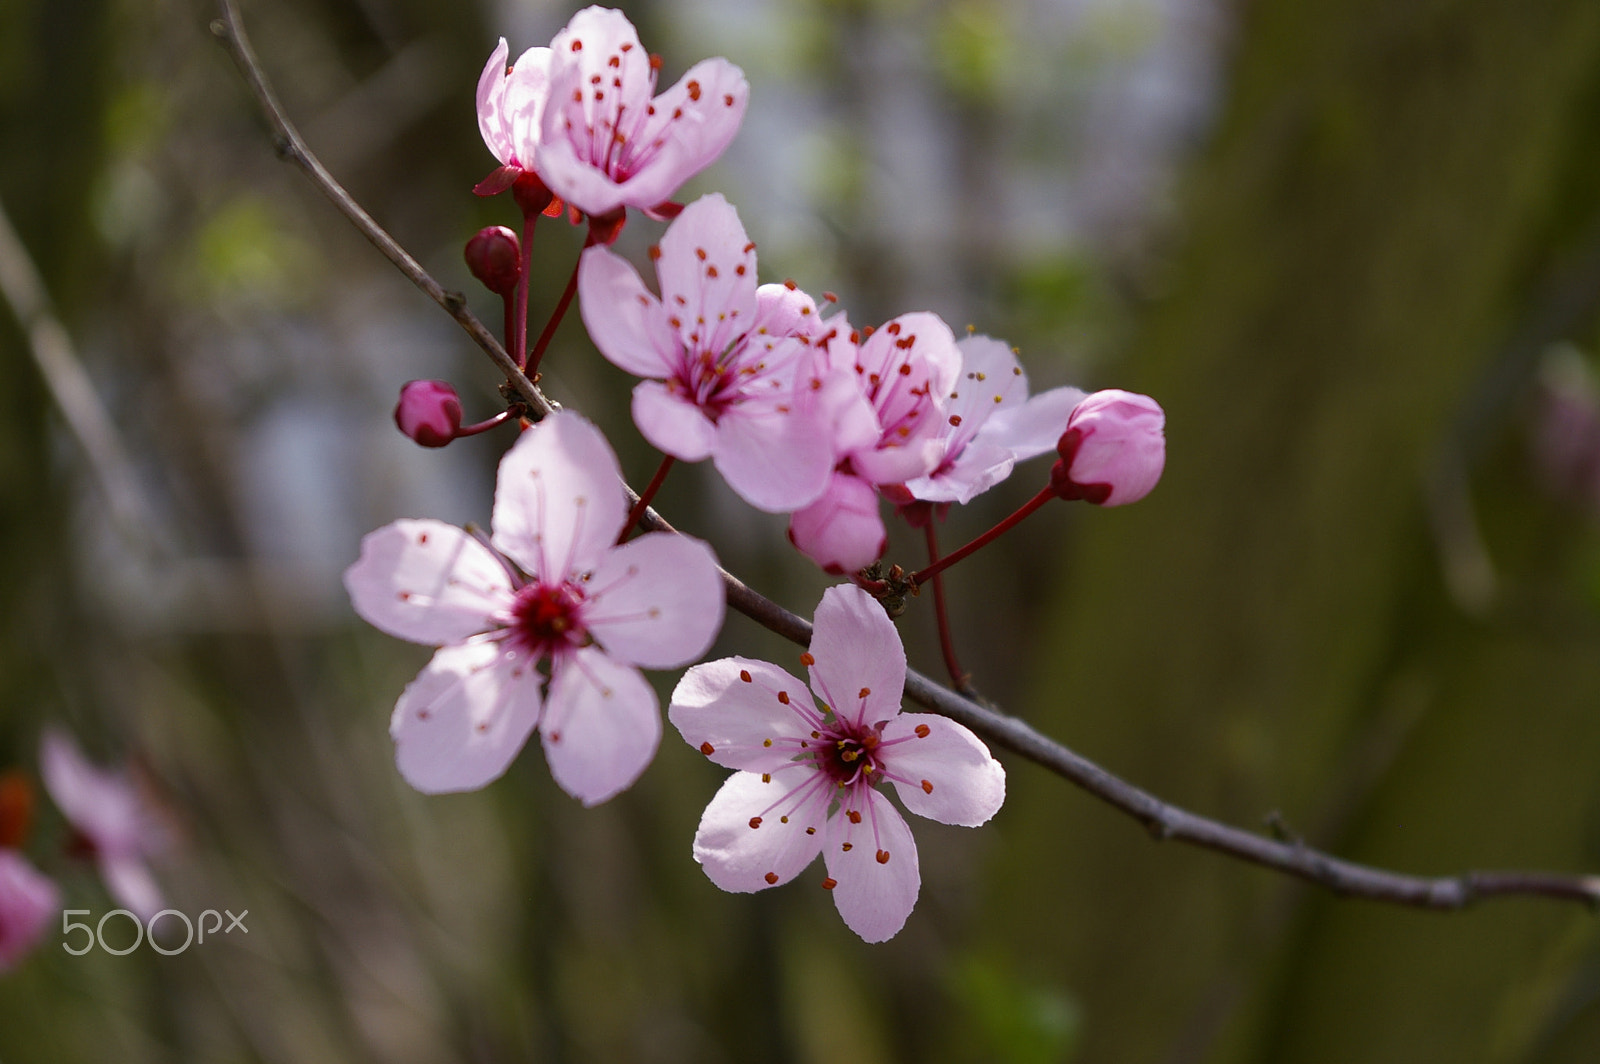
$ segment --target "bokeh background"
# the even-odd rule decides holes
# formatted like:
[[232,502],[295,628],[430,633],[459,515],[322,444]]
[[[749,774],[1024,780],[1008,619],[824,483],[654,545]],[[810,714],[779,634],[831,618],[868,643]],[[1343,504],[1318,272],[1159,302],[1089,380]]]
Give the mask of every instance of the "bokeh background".
[[[1015,757],[1006,808],[980,832],[917,823],[923,894],[905,931],[881,947],[855,940],[808,878],[758,897],[721,895],[689,858],[693,827],[723,775],[671,735],[637,787],[591,811],[555,789],[535,749],[481,794],[424,799],[395,774],[386,727],[392,701],[428,655],[359,624],[338,584],[363,532],[402,515],[486,522],[502,434],[425,453],[394,432],[388,412],[407,378],[454,380],[473,419],[493,413],[498,380],[467,340],[282,163],[199,0],[6,0],[0,7],[0,201],[15,233],[0,261],[0,765],[32,773],[44,724],[65,726],[99,759],[137,765],[180,840],[156,870],[175,909],[249,909],[248,929],[178,954],[65,955],[58,936],[0,982],[0,1061],[31,1062],[591,1061],[1582,1062],[1600,1057],[1600,923],[1572,906],[1517,900],[1441,916],[1340,899],[1207,853],[1153,843],[1128,819]],[[1112,769],[1206,815],[1290,831],[1344,856],[1428,874],[1480,867],[1600,869],[1600,420],[1589,374],[1600,330],[1600,8],[1590,0],[667,0],[624,4],[672,80],[702,56],[726,54],[751,78],[753,101],[734,147],[679,197],[724,191],[760,246],[762,276],[835,292],[858,323],[923,308],[1018,344],[1035,385],[1125,386],[1157,396],[1169,413],[1170,466],[1155,494],[1127,511],[1058,506],[950,576],[958,646],[985,693]],[[493,323],[499,310],[467,277],[459,251],[480,225],[515,222],[512,205],[469,193],[493,165],[473,123],[473,86],[498,35],[520,49],[549,39],[574,9],[542,1],[276,0],[243,8],[269,77],[313,148],[384,225]],[[679,468],[659,506],[759,588],[807,614],[828,582],[704,470]],[[605,426],[636,484],[655,467],[627,418],[628,379],[597,357],[573,315],[545,364],[547,390]],[[43,801],[28,853],[95,916],[113,907]],[[582,234],[555,223],[538,234],[535,328],[571,269]],[[976,533],[1036,490],[1041,462],[947,522],[947,546]],[[715,651],[789,660],[795,649],[733,615]],[[901,621],[915,665],[939,672],[926,601]],[[639,218],[618,246],[640,257],[660,226]],[[920,544],[902,535],[890,555],[915,565]]]

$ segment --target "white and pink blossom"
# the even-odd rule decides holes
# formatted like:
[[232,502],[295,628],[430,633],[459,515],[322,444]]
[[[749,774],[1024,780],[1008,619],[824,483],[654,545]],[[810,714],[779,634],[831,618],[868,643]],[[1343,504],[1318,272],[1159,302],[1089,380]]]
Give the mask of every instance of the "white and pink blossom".
[[36,869],[20,852],[0,847],[0,974],[10,970],[38,945],[61,910],[61,894],[54,881]]
[[933,313],[917,312],[899,316],[865,337],[851,329],[840,315],[829,320],[829,329],[813,343],[822,354],[820,404],[828,413],[835,465],[833,478],[822,496],[793,515],[788,534],[794,545],[829,573],[851,573],[875,561],[883,552],[887,534],[876,502],[867,502],[879,485],[897,485],[933,473],[945,455],[945,409],[961,365],[961,355],[949,327]]
[[633,391],[633,416],[643,436],[664,453],[689,463],[709,457],[733,490],[758,510],[789,513],[819,498],[836,461],[812,371],[816,356],[807,340],[821,329],[814,301],[789,285],[757,285],[755,245],[750,242],[734,208],[715,193],[686,206],[653,251],[661,297],[648,291],[636,270],[607,247],[595,245],[584,252],[578,274],[581,313],[595,346],[615,365],[645,378]]
[[536,157],[538,174],[553,192],[589,215],[603,215],[628,205],[649,211],[669,201],[680,185],[718,157],[739,129],[750,89],[739,68],[719,57],[697,63],[674,85],[658,96],[654,95],[661,60],[643,51],[635,28],[620,11],[595,6],[579,11],[551,43],[547,104],[543,107]]
[[638,668],[671,668],[696,659],[708,649],[724,619],[724,593],[714,555],[705,543],[675,534],[651,533],[617,546],[628,513],[617,460],[598,429],[576,413],[558,412],[526,431],[501,461],[489,545],[465,530],[434,520],[400,520],[369,534],[343,580],[356,610],[367,622],[396,637],[440,647],[431,661],[401,695],[390,722],[400,772],[415,788],[428,794],[479,789],[502,774],[537,727],[555,782],[588,806],[607,800],[633,783],[655,755],[661,731],[658,701]]
[[545,47],[529,48],[508,68],[509,47],[505,39],[501,38],[480,75],[476,95],[477,115],[480,132],[487,147],[501,165],[477,190],[482,194],[492,194],[510,186],[522,172],[535,170],[543,113],[550,89],[551,48]]
[[963,361],[956,385],[949,395],[940,434],[944,453],[931,473],[907,481],[904,486],[913,498],[927,502],[963,504],[1009,477],[1015,463],[1051,451],[1056,445],[1072,410],[1086,395],[1080,388],[1062,387],[1029,398],[1027,378],[1011,346],[989,336],[969,336],[956,343]]
[[1164,412],[1158,403],[1148,396],[1110,388],[1091,394],[1074,408],[1056,447],[1061,458],[1051,470],[1051,487],[1060,497],[1070,500],[1081,499],[1097,505],[1117,506],[1139,501],[1152,490],[1163,472],[1165,459]]
[[46,790],[73,829],[72,849],[93,859],[111,897],[142,920],[148,920],[163,908],[163,896],[146,861],[162,854],[171,843],[167,824],[126,771],[103,769],[88,761],[68,734],[52,727],[41,737],[40,772]]
[[949,824],[978,827],[997,812],[1005,796],[1005,770],[971,731],[943,716],[900,711],[907,662],[898,634],[878,602],[857,586],[828,588],[817,610],[811,647],[800,659],[809,669],[810,688],[775,664],[732,657],[690,668],[675,690],[668,716],[686,740],[717,764],[736,770],[706,808],[694,841],[694,855],[714,884],[731,892],[754,892],[792,880],[822,853],[828,888],[845,923],[867,942],[884,941],[900,931],[921,889],[917,853],[908,824],[884,792],[888,782],[909,811]]

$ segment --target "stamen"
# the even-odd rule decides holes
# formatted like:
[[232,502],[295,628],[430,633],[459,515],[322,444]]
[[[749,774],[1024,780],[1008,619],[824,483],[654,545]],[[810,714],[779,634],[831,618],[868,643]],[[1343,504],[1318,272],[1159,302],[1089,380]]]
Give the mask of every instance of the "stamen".
[[715,751],[714,746],[708,741],[702,743],[699,749],[702,754],[708,756],[712,755]]

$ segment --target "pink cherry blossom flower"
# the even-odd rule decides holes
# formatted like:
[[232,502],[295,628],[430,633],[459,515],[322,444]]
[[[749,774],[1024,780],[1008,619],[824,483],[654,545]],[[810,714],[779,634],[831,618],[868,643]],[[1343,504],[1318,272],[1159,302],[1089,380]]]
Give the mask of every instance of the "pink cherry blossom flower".
[[556,783],[588,806],[607,800],[633,783],[652,759],[661,733],[658,701],[638,668],[670,668],[703,655],[722,625],[724,594],[714,555],[704,543],[676,534],[652,533],[615,546],[628,514],[617,460],[599,430],[576,413],[557,412],[525,432],[501,461],[492,520],[492,549],[469,532],[435,520],[400,520],[369,534],[343,580],[358,614],[392,636],[441,648],[399,699],[390,722],[400,773],[419,792],[436,793],[479,789],[502,774],[537,726]]
[[1081,499],[1103,506],[1118,506],[1138,501],[1151,491],[1163,472],[1165,456],[1164,413],[1158,403],[1149,396],[1113,389],[1092,393],[1074,408],[1056,448],[1061,458],[1051,470],[1051,487],[1062,499]]
[[[828,374],[818,403],[827,411],[835,462],[834,477],[822,496],[792,516],[788,535],[795,546],[830,573],[852,573],[880,557],[887,537],[878,506],[867,501],[878,485],[895,485],[930,474],[945,456],[945,407],[961,366],[961,354],[947,325],[933,313],[917,312],[898,316],[865,339],[838,316],[829,320],[829,330],[816,340]],[[840,395],[835,381],[846,379],[846,394]]]
[[790,881],[822,853],[828,877],[823,880],[846,924],[868,942],[884,941],[899,931],[912,910],[921,885],[916,848],[907,823],[883,791],[888,782],[909,811],[949,824],[979,826],[997,813],[1005,794],[1005,770],[970,730],[940,715],[900,712],[907,662],[895,627],[875,600],[854,585],[828,588],[818,608],[810,650],[802,655],[819,708],[803,683],[775,665],[738,657],[691,667],[674,691],[669,717],[685,739],[714,762],[735,770],[706,808],[694,841],[694,855],[714,884],[731,892],[752,892]]
[[693,66],[675,86],[653,99],[660,61],[642,50],[635,28],[619,10],[590,7],[578,12],[551,43],[549,102],[544,108],[537,153],[537,171],[552,191],[589,215],[603,215],[629,205],[650,211],[668,200],[682,183],[717,158],[734,136],[742,119],[750,90],[740,70],[723,58],[711,58]]
[[480,75],[476,95],[478,123],[484,142],[501,166],[478,187],[479,194],[490,195],[508,188],[523,172],[534,171],[543,115],[550,88],[551,49],[547,47],[529,48],[508,70],[507,61],[509,53],[507,42],[501,38]]
[[0,973],[10,970],[36,947],[61,909],[60,891],[54,882],[35,868],[22,854],[10,849],[0,849]]
[[632,410],[643,436],[664,453],[690,463],[709,457],[731,487],[750,504],[767,512],[791,512],[815,500],[826,487],[835,460],[813,387],[822,388],[811,371],[817,357],[805,340],[821,328],[813,300],[784,284],[757,287],[755,251],[733,207],[714,193],[695,201],[669,226],[654,256],[661,296],[651,294],[633,267],[603,245],[585,250],[578,271],[581,313],[595,345],[613,364],[647,379],[634,389]]
[[963,361],[956,386],[950,394],[940,435],[944,451],[937,466],[929,474],[906,481],[905,487],[913,498],[930,502],[963,504],[1007,478],[1016,462],[1053,450],[1072,410],[1086,395],[1081,389],[1062,387],[1029,398],[1027,378],[1012,349],[1002,341],[986,336],[968,336],[957,343]]
[[87,760],[68,734],[53,728],[46,730],[41,740],[40,771],[46,789],[75,832],[74,848],[92,857],[111,897],[142,920],[148,920],[163,908],[163,895],[145,861],[166,851],[170,841],[166,825],[125,771],[101,769]]

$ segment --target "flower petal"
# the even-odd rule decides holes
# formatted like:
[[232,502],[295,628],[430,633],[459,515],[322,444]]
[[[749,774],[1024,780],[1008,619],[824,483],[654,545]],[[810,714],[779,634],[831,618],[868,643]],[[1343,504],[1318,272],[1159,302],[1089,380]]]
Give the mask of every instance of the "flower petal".
[[893,746],[881,747],[886,772],[893,779],[900,798],[911,812],[948,824],[975,827],[987,822],[999,809],[1005,798],[1005,770],[980,739],[964,726],[937,714],[902,713],[886,725],[881,738]]
[[616,662],[651,668],[674,668],[701,658],[710,647],[722,625],[725,609],[725,593],[714,554],[707,544],[686,536],[667,533],[648,533],[610,551],[596,567],[584,589],[588,597],[583,612],[583,623]]
[[142,799],[125,772],[101,768],[87,760],[67,733],[52,726],[46,728],[41,740],[40,771],[46,790],[71,825],[92,843],[97,852],[110,855],[134,855],[151,851],[153,837],[146,822]]
[[501,460],[492,519],[494,545],[545,583],[576,578],[594,565],[613,544],[626,520],[627,508],[617,459],[599,429],[579,414],[559,410],[525,432]]
[[132,912],[144,923],[164,908],[163,894],[148,866],[140,858],[129,856],[104,857],[97,862],[98,870],[110,896],[120,906]]
[[814,628],[809,650],[813,660],[809,670],[813,688],[834,710],[841,719],[852,719],[859,725],[869,725],[898,716],[906,672],[906,656],[896,628],[876,599],[856,585],[845,584],[827,588],[814,616]]
[[522,748],[539,719],[541,677],[530,660],[506,651],[500,643],[488,639],[441,648],[402,694],[391,716],[390,733],[396,745],[396,762],[401,775],[418,791],[430,794],[477,790],[500,776]]
[[963,447],[955,461],[931,475],[906,481],[904,486],[916,499],[932,502],[954,502],[963,504],[1007,478],[1013,470],[1016,459],[1010,450],[981,440],[972,440]]
[[692,356],[704,351],[719,358],[734,340],[755,326],[757,297],[755,245],[749,240],[735,210],[720,194],[708,194],[688,205],[663,235],[656,263],[663,307],[684,348]]
[[834,473],[821,497],[792,515],[788,535],[794,545],[826,571],[835,574],[852,573],[876,560],[884,551],[887,541],[876,492],[870,483],[849,474]]
[[659,450],[681,461],[692,462],[701,461],[710,455],[716,439],[717,427],[698,406],[684,398],[659,381],[644,381],[635,387],[632,403],[632,412],[636,424],[644,438]]
[[753,892],[790,881],[812,862],[821,849],[826,832],[826,811],[831,787],[821,773],[813,770],[769,778],[750,772],[739,772],[729,777],[706,808],[694,839],[693,854],[714,884],[729,892]]
[[653,100],[654,113],[636,134],[636,158],[639,145],[658,146],[620,187],[621,202],[641,207],[653,206],[669,199],[681,184],[717,159],[737,132],[748,102],[749,86],[739,68],[720,56],[696,63],[678,82]]
[[646,378],[671,378],[683,357],[659,300],[647,290],[633,266],[607,248],[599,245],[588,248],[581,256],[578,272],[579,310],[591,339],[605,358],[626,371]]
[[502,36],[484,67],[478,82],[476,94],[477,117],[481,135],[487,147],[503,166],[511,165],[514,154],[504,116],[505,90],[509,49],[506,40]]
[[62,906],[60,891],[54,881],[40,872],[19,852],[0,848],[0,974],[12,968],[36,946],[49,929],[52,918],[57,918]]
[[914,906],[920,889],[919,863],[914,840],[906,821],[885,796],[870,787],[853,791],[861,821],[855,824],[844,807],[828,821],[823,851],[829,877],[836,882],[832,890],[835,903],[847,926],[867,942],[883,942],[900,931]]
[[650,763],[659,744],[662,729],[656,694],[638,670],[614,661],[598,648],[588,647],[558,659],[553,663],[548,708],[540,730],[547,761],[557,784],[588,807],[601,803],[630,786]]
[[376,530],[363,537],[359,559],[344,572],[343,580],[357,614],[388,635],[433,646],[457,642],[494,627],[493,616],[510,605],[512,590],[506,569],[485,546],[461,529],[440,521],[406,519]]
[[757,309],[755,319],[751,327],[753,332],[774,337],[803,336],[810,338],[822,332],[822,321],[813,298],[790,282],[764,284],[757,287]]
[[807,685],[774,664],[735,656],[695,666],[686,671],[672,694],[668,717],[687,743],[721,766],[758,773],[787,769],[801,751],[797,744],[815,728],[818,717]]
[[835,461],[820,410],[798,403],[753,402],[729,408],[718,422],[713,457],[717,469],[737,494],[756,509],[771,513],[791,513],[816,501],[829,486]]
[[1006,447],[1021,461],[1053,450],[1064,431],[1071,413],[1087,395],[1083,390],[1072,387],[1060,387],[1036,395],[1017,407],[1002,410],[980,429],[980,439]]

